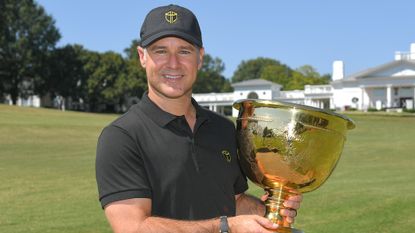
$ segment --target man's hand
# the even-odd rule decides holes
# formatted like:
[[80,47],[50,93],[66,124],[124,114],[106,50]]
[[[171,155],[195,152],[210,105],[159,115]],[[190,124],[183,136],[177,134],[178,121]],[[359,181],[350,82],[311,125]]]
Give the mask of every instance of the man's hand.
[[[288,196],[287,200],[285,200],[283,204],[283,208],[280,211],[281,216],[285,217],[286,221],[291,224],[294,223],[295,219],[297,215],[297,211],[300,207],[300,205],[303,199],[303,197],[301,193],[296,194],[298,195],[292,195]],[[261,200],[265,202],[268,197],[268,193],[265,193],[261,198]]]
[[294,223],[295,219],[295,218],[297,215],[297,211],[300,207],[301,202],[303,198],[302,194],[297,194],[299,195],[290,196],[285,200],[283,204],[284,208],[280,211],[280,214],[285,217],[286,217],[286,221],[291,224]]
[[230,230],[233,233],[250,233],[254,232],[259,233],[268,233],[275,232],[275,231],[278,227],[278,225],[273,223],[269,220],[267,218],[256,215],[238,215],[240,216],[230,217],[228,218],[228,222]]

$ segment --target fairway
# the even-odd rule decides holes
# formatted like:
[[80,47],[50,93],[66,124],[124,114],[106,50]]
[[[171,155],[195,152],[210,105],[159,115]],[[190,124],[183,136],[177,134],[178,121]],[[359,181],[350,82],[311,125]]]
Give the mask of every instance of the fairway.
[[[26,232],[93,233],[102,233],[111,232],[97,198],[94,167],[96,141],[102,128],[116,118],[118,115],[84,113],[19,107],[0,105],[0,232],[21,233]],[[321,188],[313,192],[304,194],[304,198],[295,227],[301,229],[306,233],[371,233],[412,232],[415,224],[415,116],[407,117],[353,114],[349,116],[356,122],[357,128],[349,132],[343,155],[334,173]],[[261,196],[262,190],[251,184],[250,192]]]
[[88,232],[110,232],[109,228],[97,199],[94,165],[95,161],[95,150],[97,138],[102,128],[116,117],[116,115],[105,115],[70,112],[63,112],[55,110],[14,107],[0,105],[0,225],[0,232],[20,233],[27,232],[59,232],[63,233]]

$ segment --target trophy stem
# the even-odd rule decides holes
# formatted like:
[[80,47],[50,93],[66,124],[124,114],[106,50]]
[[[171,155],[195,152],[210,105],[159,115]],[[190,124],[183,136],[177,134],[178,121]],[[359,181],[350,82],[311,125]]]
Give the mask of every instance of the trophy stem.
[[296,228],[291,228],[291,223],[287,222],[285,218],[280,215],[280,210],[284,208],[283,204],[287,197],[291,194],[296,194],[281,186],[274,188],[268,188],[264,189],[268,192],[268,197],[266,201],[265,200],[266,212],[265,216],[269,219],[274,223],[278,224],[281,227],[276,231],[279,233],[304,233]]

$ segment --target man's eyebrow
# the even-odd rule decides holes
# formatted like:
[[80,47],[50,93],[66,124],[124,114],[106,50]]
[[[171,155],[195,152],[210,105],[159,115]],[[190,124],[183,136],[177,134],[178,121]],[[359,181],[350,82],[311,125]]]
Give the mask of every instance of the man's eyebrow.
[[195,49],[195,47],[190,45],[186,45],[178,47],[181,49],[186,49],[194,51]]
[[151,52],[152,51],[159,49],[165,49],[166,47],[167,46],[155,45],[153,46],[152,46],[149,48]]
[[[152,45],[154,46],[150,46],[149,49],[150,51],[154,51],[158,49],[166,49],[167,47],[168,46],[160,45]],[[194,46],[190,45],[181,45],[180,47],[179,45],[179,49],[185,49],[193,51],[197,50],[196,49]]]

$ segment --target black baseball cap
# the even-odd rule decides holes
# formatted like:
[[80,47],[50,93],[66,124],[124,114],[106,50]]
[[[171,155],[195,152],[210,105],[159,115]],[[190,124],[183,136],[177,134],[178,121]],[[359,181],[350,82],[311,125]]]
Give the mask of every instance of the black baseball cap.
[[140,43],[141,47],[146,47],[157,40],[169,36],[178,37],[198,46],[199,47],[203,47],[201,32],[197,18],[190,10],[180,6],[171,4],[167,6],[158,7],[150,11],[147,15],[142,25],[140,33],[141,42]]

